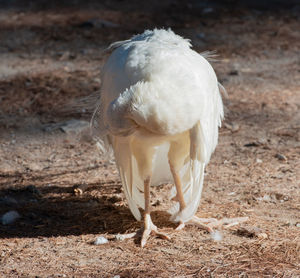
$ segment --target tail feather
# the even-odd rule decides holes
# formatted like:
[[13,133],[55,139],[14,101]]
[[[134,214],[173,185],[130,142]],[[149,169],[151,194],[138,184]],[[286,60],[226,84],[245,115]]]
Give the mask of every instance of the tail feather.
[[115,157],[118,167],[124,192],[130,209],[136,220],[141,221],[141,214],[138,207],[144,209],[144,198],[141,186],[143,182],[138,173],[135,160],[132,154],[130,147],[130,142],[128,138],[115,138],[113,144]]

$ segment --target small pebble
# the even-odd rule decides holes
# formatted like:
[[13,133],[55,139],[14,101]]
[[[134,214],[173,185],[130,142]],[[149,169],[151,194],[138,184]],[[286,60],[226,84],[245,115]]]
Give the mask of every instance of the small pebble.
[[21,217],[19,213],[17,211],[13,210],[8,212],[3,215],[2,215],[1,219],[1,223],[4,225],[8,225],[13,223],[14,222],[19,218]]
[[298,223],[297,222],[296,227],[300,228],[300,223]]
[[287,157],[285,155],[278,153],[274,156],[279,160],[283,161],[287,161]]
[[108,243],[108,241],[105,237],[101,236],[100,236],[98,237],[97,237],[94,243],[95,245],[99,245]]
[[236,192],[231,192],[227,194],[230,196],[236,195]]
[[123,241],[127,238],[125,236],[121,234],[117,234],[116,236],[115,234],[115,240],[119,241]]

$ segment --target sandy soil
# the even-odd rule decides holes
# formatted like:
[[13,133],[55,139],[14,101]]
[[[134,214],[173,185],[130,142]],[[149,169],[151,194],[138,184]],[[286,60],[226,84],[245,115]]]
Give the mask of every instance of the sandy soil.
[[[13,7],[6,4],[0,12],[0,215],[16,210],[20,217],[11,224],[5,223],[3,216],[0,225],[0,277],[300,277],[300,143],[300,43],[299,6],[269,9],[264,6],[247,8],[234,5],[229,8],[220,4],[201,4],[194,0],[185,5],[175,1],[132,2],[129,6],[125,1],[107,1],[100,5],[88,0],[85,4],[69,6],[64,0],[57,6],[41,1],[34,5]],[[148,28],[167,26],[191,40],[197,51],[216,50],[219,56],[213,65],[222,84],[226,87],[229,96],[224,101],[226,108],[226,118],[220,133],[219,144],[207,168],[203,196],[197,215],[204,217],[224,217],[249,216],[249,222],[221,231],[224,239],[215,242],[209,234],[192,226],[176,233],[166,214],[168,185],[152,189],[153,221],[172,238],[170,242],[152,237],[144,249],[139,248],[138,240],[132,239],[120,242],[111,240],[103,245],[93,245],[98,235],[112,239],[114,234],[136,231],[142,224],[135,221],[129,210],[123,195],[119,178],[113,161],[107,162],[99,153],[88,131],[91,101],[78,99],[98,92],[101,83],[100,72],[106,57],[104,50],[111,42],[127,38]],[[84,188],[83,194],[77,196],[73,190],[78,187]]]

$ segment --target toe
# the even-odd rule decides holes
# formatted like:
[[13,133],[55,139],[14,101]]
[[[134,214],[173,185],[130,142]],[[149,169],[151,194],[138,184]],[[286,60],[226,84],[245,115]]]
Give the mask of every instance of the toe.
[[141,247],[144,247],[146,245],[148,238],[149,240],[150,235],[158,237],[162,239],[169,240],[170,240],[170,237],[164,233],[159,232],[157,229],[146,229],[148,230],[144,230],[141,241]]
[[185,223],[181,222],[177,227],[175,230],[178,231],[182,230],[185,226]]
[[157,237],[162,238],[160,239],[170,240],[170,237],[164,233],[158,232],[156,231],[155,233]]
[[150,229],[145,229],[147,230],[144,230],[141,241],[141,247],[144,247],[147,242],[148,239],[150,235],[151,231]]

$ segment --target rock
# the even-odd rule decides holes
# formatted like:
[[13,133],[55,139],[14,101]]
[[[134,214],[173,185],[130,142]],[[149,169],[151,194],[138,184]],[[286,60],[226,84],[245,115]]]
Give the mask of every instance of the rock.
[[17,219],[21,217],[19,213],[17,211],[13,210],[8,212],[3,215],[2,215],[1,219],[1,223],[4,225],[6,225],[13,224]]
[[279,160],[283,161],[287,161],[287,157],[285,155],[278,153],[275,155],[275,159],[276,158]]

